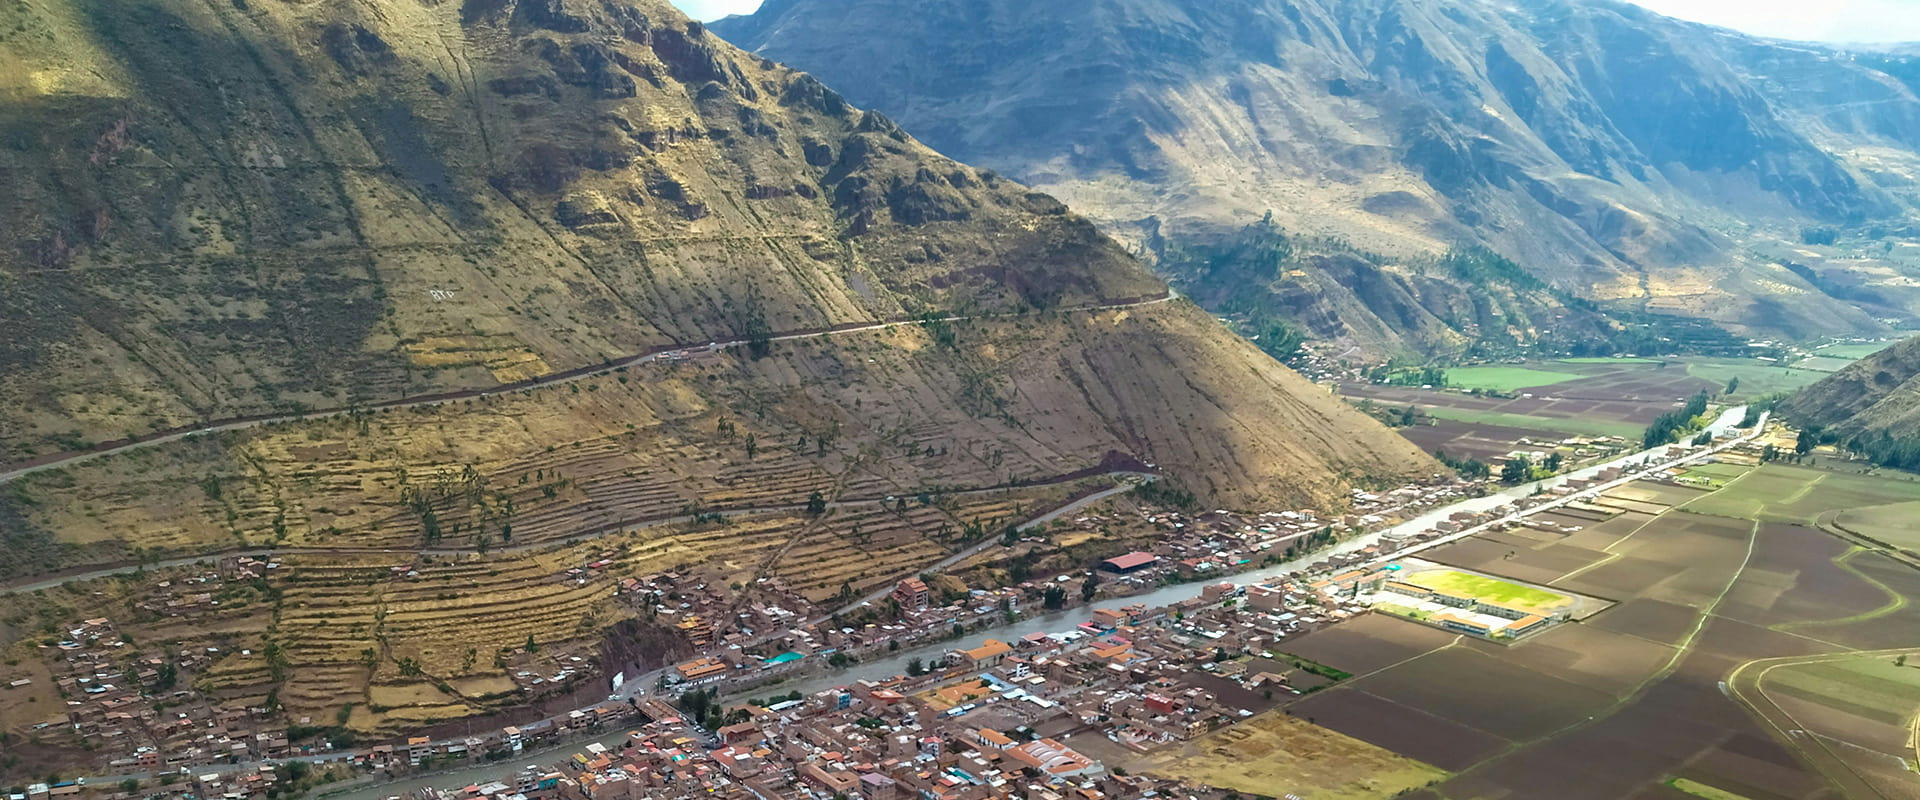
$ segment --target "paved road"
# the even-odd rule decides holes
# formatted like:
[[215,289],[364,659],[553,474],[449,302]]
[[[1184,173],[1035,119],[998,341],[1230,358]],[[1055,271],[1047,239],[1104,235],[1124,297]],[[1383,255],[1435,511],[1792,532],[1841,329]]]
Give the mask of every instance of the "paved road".
[[[482,389],[470,389],[403,398],[362,406],[316,410],[297,414],[258,416],[205,422],[199,425],[161,431],[85,450],[50,454],[0,468],[0,484],[39,472],[208,434],[239,430],[285,422],[330,418],[355,413],[433,406],[449,402],[559,385],[604,375],[675,354],[739,348],[750,343],[746,338],[703,343],[681,343],[657,346],[646,351],[593,366],[579,368],[521,382]],[[773,334],[771,342],[790,341],[888,329],[903,326],[923,324],[921,319],[905,319],[865,323],[852,323],[827,328]],[[1144,307],[1172,301],[1180,296],[1171,290],[1158,297],[1112,301],[1052,310],[1043,313],[1076,313]],[[960,315],[937,318],[949,322],[1016,318],[1033,314],[1012,312],[994,314]]]

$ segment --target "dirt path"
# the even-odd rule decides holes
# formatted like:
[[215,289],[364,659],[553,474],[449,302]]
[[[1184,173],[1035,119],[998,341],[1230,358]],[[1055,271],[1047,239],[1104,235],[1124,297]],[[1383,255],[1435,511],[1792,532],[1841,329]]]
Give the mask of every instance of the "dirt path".
[[[698,350],[707,351],[738,348],[750,343],[746,338],[703,343],[679,343],[660,345],[629,356],[519,382],[480,389],[468,389],[408,397],[361,406],[323,409],[294,414],[262,415],[210,421],[99,444],[90,448],[46,455],[0,467],[0,484],[39,472],[199,436],[293,421],[331,418],[354,413],[414,408],[570,383],[607,374],[676,353]],[[772,335],[769,341],[782,342],[880,330],[923,323],[930,320],[902,319],[863,323],[850,323],[822,329],[809,329]],[[1153,306],[1179,298],[1170,290],[1158,297],[1115,300],[1043,312],[1052,314],[1093,312]],[[960,315],[942,317],[930,321],[953,322],[1016,318],[1032,315],[1012,312],[1000,314]]]
[[[245,556],[260,558],[291,555],[407,555],[459,556],[481,554],[476,548],[423,547],[412,548],[295,547],[249,547],[206,552],[146,563],[125,562],[0,585],[0,595],[31,592],[60,586],[68,583],[139,572],[144,570],[183,566],[226,557]],[[629,519],[577,532],[564,538],[492,547],[484,554],[508,554],[543,550],[564,546],[570,541],[592,538],[616,531],[643,530],[696,522],[695,515],[674,515],[665,517]],[[963,496],[1072,483],[1089,477],[1085,470],[1063,475],[1014,483],[944,492],[941,496]],[[804,512],[807,506],[795,504],[706,509],[703,513],[715,513],[728,517],[735,517]],[[836,508],[885,504],[886,498],[838,498],[831,505]],[[1109,478],[1127,475],[1157,478],[1143,473],[1111,472]]]

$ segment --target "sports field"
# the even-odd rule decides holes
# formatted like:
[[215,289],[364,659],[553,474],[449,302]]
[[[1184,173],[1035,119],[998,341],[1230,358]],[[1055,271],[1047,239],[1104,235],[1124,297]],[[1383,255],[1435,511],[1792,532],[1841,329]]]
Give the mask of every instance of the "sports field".
[[1552,371],[1518,367],[1495,366],[1491,367],[1471,367],[1450,369],[1446,371],[1448,383],[1456,387],[1488,391],[1509,392],[1527,388],[1551,385],[1580,379],[1586,376],[1569,372]]
[[1492,578],[1453,570],[1432,570],[1416,573],[1401,580],[1405,582],[1437,591],[1471,595],[1481,600],[1538,609],[1548,608],[1568,602],[1570,598],[1563,595]]

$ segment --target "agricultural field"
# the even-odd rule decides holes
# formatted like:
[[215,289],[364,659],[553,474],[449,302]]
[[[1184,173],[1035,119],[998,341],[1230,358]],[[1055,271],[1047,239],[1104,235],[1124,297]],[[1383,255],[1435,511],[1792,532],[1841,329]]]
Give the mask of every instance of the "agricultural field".
[[1455,368],[1447,370],[1447,381],[1457,388],[1499,392],[1510,392],[1529,388],[1540,387],[1582,379],[1583,375],[1577,373],[1518,367],[1495,366]]
[[1770,394],[1791,392],[1816,382],[1827,376],[1827,372],[1810,369],[1801,369],[1753,359],[1698,358],[1686,360],[1685,374],[1723,389],[1736,377],[1740,382],[1733,396],[1734,400],[1743,400]]
[[[1521,447],[1521,440],[1533,441],[1543,435],[1557,440],[1562,434],[1526,428],[1519,428],[1441,418],[1433,415],[1437,412],[1451,414],[1448,410],[1429,408],[1419,424],[1397,429],[1398,433],[1428,452],[1443,452],[1452,456],[1477,458],[1490,463]],[[1525,424],[1534,424],[1529,418]]]
[[1819,348],[1814,351],[1816,356],[1848,360],[1860,360],[1871,356],[1897,343],[1897,341],[1892,341],[1865,343],[1836,344]]
[[1723,488],[1727,483],[1748,473],[1753,468],[1746,465],[1714,462],[1698,464],[1688,468],[1682,475],[1682,479],[1702,488],[1713,489]]
[[1402,429],[1402,434],[1429,450],[1486,458],[1511,452],[1523,437],[1531,442],[1554,441],[1573,436],[1600,437],[1614,436],[1637,442],[1650,422],[1701,390],[1718,395],[1726,386],[1690,375],[1683,364],[1646,359],[1569,359],[1525,365],[1457,368],[1448,371],[1449,381],[1483,393],[1350,383],[1340,386],[1343,396],[1389,408],[1413,406],[1432,424]]
[[1920,551],[1920,501],[1844,509],[1835,517],[1832,524],[1854,534],[1908,551]]
[[1797,370],[1809,370],[1828,373],[1835,372],[1848,367],[1853,363],[1853,359],[1840,358],[1817,355],[1793,361],[1791,368]]
[[[1796,468],[1739,475],[1723,464],[1730,485],[1720,491],[1641,482],[1568,510],[1560,527],[1489,532],[1422,553],[1430,561],[1615,602],[1583,620],[1503,645],[1373,613],[1288,642],[1288,651],[1352,673],[1353,677],[1292,703],[1293,715],[1449,771],[1448,780],[1411,798],[1549,797],[1575,799],[1735,797],[1751,800],[1831,800],[1843,796],[1913,797],[1914,776],[1899,769],[1898,753],[1915,758],[1904,726],[1920,708],[1920,649],[1912,667],[1894,665],[1895,650],[1920,641],[1920,572],[1799,521],[1818,504],[1793,496],[1793,487],[1830,482],[1853,498],[1909,491],[1905,478]],[[1727,493],[1765,513],[1771,505],[1740,496],[1744,482],[1756,480],[1781,502],[1781,521],[1694,513],[1694,508]],[[1844,662],[1766,672],[1765,695],[1721,689],[1771,663],[1802,664],[1806,658]],[[1860,748],[1888,747],[1872,756],[1788,729],[1822,732],[1822,724],[1861,737]],[[1802,724],[1769,725],[1767,704],[1776,700]],[[1860,793],[1858,786],[1885,787],[1891,779],[1905,789]],[[1872,725],[1852,723],[1845,713],[1859,714]]]
[[1445,778],[1443,770],[1281,712],[1269,712],[1172,748],[1164,749],[1128,767],[1130,771],[1204,784],[1259,796],[1293,795],[1321,800],[1367,800],[1397,796],[1402,792]]
[[1778,463],[1770,463],[1728,482],[1725,488],[1689,503],[1685,509],[1693,513],[1744,519],[1791,522],[1811,525],[1828,512],[1858,509],[1911,500],[1920,494],[1920,477],[1891,471],[1870,475]]
[[1889,798],[1920,798],[1920,784],[1908,766],[1920,753],[1920,649],[1911,652],[1829,655],[1774,660],[1753,665],[1738,676],[1733,688],[1772,725],[1801,732],[1816,745],[1815,762],[1842,773],[1841,781],[1856,780],[1849,788],[1864,786],[1874,795]]

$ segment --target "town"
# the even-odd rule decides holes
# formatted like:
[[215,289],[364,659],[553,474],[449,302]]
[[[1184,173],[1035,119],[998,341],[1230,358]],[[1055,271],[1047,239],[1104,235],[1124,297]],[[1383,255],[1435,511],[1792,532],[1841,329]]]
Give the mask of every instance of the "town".
[[[354,787],[405,775],[529,760],[527,753],[552,751],[563,756],[458,788],[420,788],[420,800],[697,796],[779,797],[1120,798],[1206,793],[1209,789],[1109,768],[1107,763],[1195,738],[1269,711],[1347,676],[1337,669],[1284,653],[1285,640],[1365,615],[1384,614],[1491,641],[1512,641],[1604,609],[1606,603],[1425,563],[1415,553],[1487,531],[1573,532],[1627,510],[1598,497],[1599,491],[1636,480],[1685,484],[1689,465],[1724,459],[1756,462],[1761,446],[1748,435],[1710,446],[1678,445],[1506,495],[1456,480],[1355,495],[1352,511],[1329,520],[1305,509],[1246,515],[1139,507],[1128,519],[1090,511],[1009,538],[985,558],[1017,561],[1053,533],[1132,528],[1137,548],[1083,567],[996,587],[965,588],[966,561],[950,572],[901,579],[880,597],[824,610],[773,578],[752,587],[732,617],[721,616],[737,595],[680,573],[616,577],[620,553],[610,550],[549,580],[596,586],[674,630],[691,657],[639,677],[615,671],[607,699],[565,713],[462,737],[417,736],[369,747],[311,735],[332,721],[284,718],[270,706],[232,707],[197,693],[185,679],[219,660],[218,649],[126,660],[132,642],[107,618],[83,619],[40,647],[68,713],[46,736],[75,735],[111,754],[105,778],[53,780],[24,787],[8,799],[272,796],[323,781]],[[153,583],[141,610],[160,617],[192,615],[270,588],[279,562],[241,556]],[[610,671],[588,653],[530,648],[510,656],[518,691],[529,698],[577,687]]]

